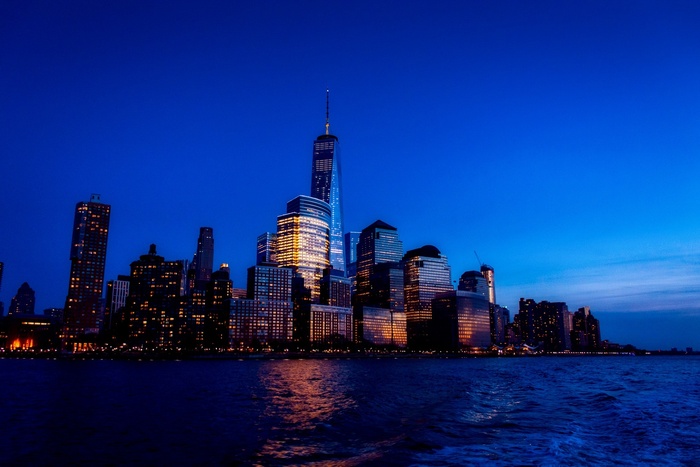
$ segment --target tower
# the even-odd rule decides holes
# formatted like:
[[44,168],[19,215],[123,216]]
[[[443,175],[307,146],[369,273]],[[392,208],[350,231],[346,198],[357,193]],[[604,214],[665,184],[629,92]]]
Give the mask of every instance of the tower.
[[403,251],[403,245],[398,236],[398,232],[396,228],[380,220],[379,219],[361,231],[357,247],[357,266],[356,279],[357,283],[356,294],[356,303],[362,305],[378,305],[377,303],[373,303],[370,296],[373,289],[371,282],[371,278],[376,265],[384,263],[394,263],[397,268],[402,259]]
[[412,349],[423,350],[431,348],[433,335],[432,322],[433,318],[432,301],[438,293],[452,291],[451,271],[446,258],[435,246],[427,245],[420,248],[408,251],[404,257],[404,289],[408,347]]
[[214,246],[213,229],[210,227],[202,227],[201,226],[197,244],[197,248],[190,268],[195,271],[195,280],[208,282],[211,278],[213,267]]
[[312,174],[311,181],[311,196],[329,204],[331,213],[330,226],[330,248],[329,259],[331,265],[335,270],[346,271],[345,261],[342,204],[341,171],[338,138],[330,133],[329,112],[329,93],[327,89],[325,134],[318,136],[313,144]]
[[99,333],[100,300],[102,296],[111,206],[100,202],[100,194],[93,194],[88,202],[80,202],[76,205],[70,254],[71,263],[68,292],[64,309],[64,340],[71,340],[83,334]]

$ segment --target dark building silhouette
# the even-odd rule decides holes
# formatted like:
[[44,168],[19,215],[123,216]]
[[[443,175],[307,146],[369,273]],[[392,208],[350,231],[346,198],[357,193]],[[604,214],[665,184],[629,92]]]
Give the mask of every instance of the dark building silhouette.
[[100,300],[102,296],[111,206],[100,202],[100,195],[93,194],[89,202],[79,202],[76,206],[70,255],[71,263],[68,292],[64,309],[64,320],[63,337],[67,347],[78,348],[77,343],[81,335],[98,333],[101,314]]
[[60,325],[63,323],[63,312],[64,312],[63,308],[57,308],[48,308],[43,310],[43,315],[48,318],[52,320],[53,323]]
[[329,94],[327,89],[327,96],[325,134],[319,136],[313,143],[312,174],[310,195],[327,203],[330,207],[330,241],[329,258],[330,264],[335,270],[346,271],[344,243],[341,173],[340,156],[340,149],[337,137],[330,133],[328,98]]
[[571,342],[572,350],[581,351],[592,351],[599,350],[602,346],[599,321],[590,312],[590,307],[581,307],[573,314],[571,334]]
[[405,300],[404,304],[407,324],[407,341],[409,349],[420,350],[427,350],[432,348],[433,342],[433,316],[432,301],[439,293],[453,290],[451,279],[451,271],[446,258],[437,248],[431,245],[427,245],[420,248],[408,251],[403,258],[404,272],[404,292]]
[[19,288],[15,296],[11,300],[8,312],[8,317],[28,315],[35,315],[35,292],[25,281]]
[[459,278],[458,290],[477,293],[483,296],[488,300],[489,293],[487,281],[481,272],[477,271],[467,271]]
[[[0,261],[0,292],[2,288],[2,280],[4,268],[4,263]],[[2,318],[4,314],[4,305],[2,301],[0,301],[0,318]]]
[[210,227],[200,227],[200,231],[197,243],[197,248],[191,264],[191,268],[194,272],[194,279],[197,281],[206,282],[210,281],[213,268],[214,246],[213,229]]
[[130,286],[127,304],[128,337],[131,345],[145,349],[166,349],[175,347],[178,339],[177,333],[180,327],[179,314],[180,297],[183,284],[183,260],[165,261],[164,257],[157,255],[156,246],[152,244],[147,255],[142,255],[140,259],[131,263]]

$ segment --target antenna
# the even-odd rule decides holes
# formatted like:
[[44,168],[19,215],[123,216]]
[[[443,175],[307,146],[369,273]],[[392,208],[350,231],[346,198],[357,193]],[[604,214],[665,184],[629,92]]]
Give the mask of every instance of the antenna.
[[474,252],[474,253],[478,262],[480,267],[483,265],[483,264],[480,259],[475,249]]
[[325,123],[326,133],[324,134],[329,135],[329,130],[330,125],[329,120],[329,90],[327,87],[326,104],[326,125]]

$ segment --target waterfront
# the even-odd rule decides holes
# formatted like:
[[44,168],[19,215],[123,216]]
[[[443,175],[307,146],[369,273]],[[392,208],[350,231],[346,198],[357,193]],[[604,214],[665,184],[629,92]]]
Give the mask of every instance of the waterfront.
[[700,460],[700,357],[605,357],[453,359],[387,359],[167,361],[128,361],[0,360],[0,374],[5,382],[0,407],[5,426],[0,457],[2,465],[122,465],[126,464],[215,465],[464,465],[697,464]]

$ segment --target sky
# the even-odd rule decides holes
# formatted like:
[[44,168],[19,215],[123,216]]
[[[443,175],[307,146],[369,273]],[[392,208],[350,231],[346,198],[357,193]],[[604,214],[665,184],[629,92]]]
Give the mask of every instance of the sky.
[[276,229],[276,217],[285,212],[287,200],[309,192],[313,140],[324,132],[326,88],[330,89],[330,129],[340,140],[345,229],[359,231],[379,218],[397,228],[406,250],[432,243],[448,257],[454,281],[483,262],[494,267],[497,301],[517,313],[519,297],[566,302],[571,310],[587,305],[600,321],[603,339],[650,349],[700,347],[700,141],[700,3],[693,1],[320,1],[16,1],[0,2],[0,262],[6,264],[0,295],[6,307],[24,280],[36,291],[37,310],[63,306],[68,286],[70,240],[75,204],[97,193],[112,209],[105,281],[116,278],[153,243],[165,259],[192,259],[200,225],[214,228],[216,264],[229,263],[236,288],[245,286],[246,269],[254,264],[256,236]]

